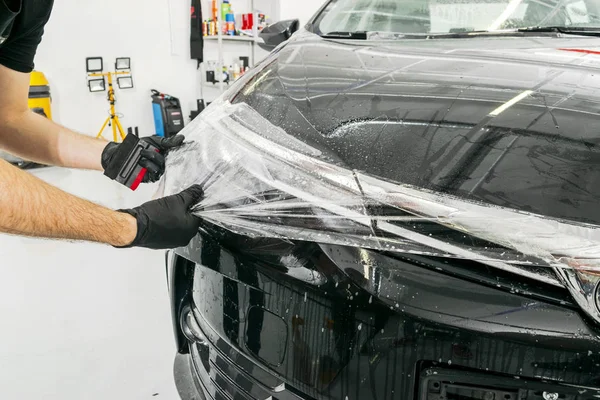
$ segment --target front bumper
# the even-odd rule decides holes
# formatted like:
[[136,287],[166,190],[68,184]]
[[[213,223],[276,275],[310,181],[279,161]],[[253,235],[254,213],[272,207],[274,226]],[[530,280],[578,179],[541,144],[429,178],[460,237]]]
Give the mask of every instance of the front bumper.
[[173,371],[175,379],[175,383],[181,399],[186,400],[206,400],[197,378],[190,354],[177,353],[175,358]]
[[[304,246],[301,252],[293,250],[290,256],[279,257],[280,268],[233,253],[215,243],[203,243],[197,238],[187,250],[178,253],[195,263],[189,306],[198,329],[197,340],[187,340],[188,355],[177,355],[175,376],[183,399],[287,399],[434,400],[497,398],[517,400],[544,400],[543,393],[557,394],[560,400],[591,400],[600,397],[600,335],[595,327],[573,307],[539,300],[466,279],[362,250],[363,263],[342,247],[328,248]],[[461,395],[473,397],[451,397],[457,389]]]
[[259,399],[300,400],[307,399],[286,386],[283,380],[279,379],[258,363],[229,345],[223,340],[217,337],[216,332],[212,330],[204,320],[201,324],[204,328],[203,333],[207,333],[203,339],[188,343],[190,353],[184,354],[178,353],[175,360],[174,369],[175,382],[181,398],[186,400],[229,399]]

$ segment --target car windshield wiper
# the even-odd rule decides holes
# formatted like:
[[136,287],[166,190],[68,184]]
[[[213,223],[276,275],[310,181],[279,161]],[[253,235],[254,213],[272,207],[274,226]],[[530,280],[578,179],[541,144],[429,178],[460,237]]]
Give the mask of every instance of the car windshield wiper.
[[600,27],[576,27],[554,26],[535,26],[533,27],[519,28],[515,31],[525,33],[529,32],[534,33],[554,33],[569,34],[587,36],[600,36]]
[[346,32],[348,31],[335,31],[324,34],[319,35],[324,38],[335,39],[344,39],[367,40],[367,31]]
[[497,32],[479,31],[451,32],[449,33],[411,33],[389,32],[380,32],[374,31],[370,32],[362,31],[352,32],[337,31],[319,35],[324,38],[337,39],[380,40],[407,39],[422,39],[445,38],[460,38],[478,35],[479,34],[494,34]]
[[[600,27],[575,27],[553,26],[534,26],[530,27],[502,30],[472,30],[458,31],[446,33],[394,33],[388,32],[382,33],[384,39],[451,39],[470,38],[480,36],[502,36],[517,35],[527,33],[553,33],[568,34],[586,36],[600,36]],[[344,31],[334,31],[319,35],[328,39],[344,39],[367,40],[368,36],[367,31],[358,31],[354,32]]]

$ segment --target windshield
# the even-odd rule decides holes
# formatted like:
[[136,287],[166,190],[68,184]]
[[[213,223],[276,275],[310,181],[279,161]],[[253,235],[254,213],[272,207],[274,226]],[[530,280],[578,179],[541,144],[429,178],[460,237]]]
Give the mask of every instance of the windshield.
[[422,0],[332,0],[314,22],[315,32],[322,34],[345,32],[386,32],[415,34],[443,34],[476,31],[491,31],[532,27],[556,27],[579,28],[600,27],[600,0]]

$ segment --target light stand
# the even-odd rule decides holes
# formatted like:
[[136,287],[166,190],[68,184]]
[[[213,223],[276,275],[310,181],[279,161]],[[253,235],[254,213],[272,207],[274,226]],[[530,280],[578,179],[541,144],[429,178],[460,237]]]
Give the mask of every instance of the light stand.
[[[114,142],[125,139],[126,135],[118,116],[115,106],[116,101],[115,92],[113,84],[113,77],[117,77],[123,75],[129,75],[129,81],[132,83],[124,86],[119,85],[120,89],[133,88],[133,82],[130,76],[131,74],[129,62],[129,58],[118,58],[115,64],[116,72],[102,72],[102,65],[101,58],[89,58],[87,59],[88,85],[91,91],[105,91],[104,85],[93,85],[89,82],[102,81],[106,78],[108,83],[108,94],[107,99],[110,105],[110,111],[109,115],[106,119],[96,137],[101,138],[107,125],[112,128],[113,138]],[[119,71],[119,69],[127,69],[127,71]],[[102,78],[100,79],[88,79],[90,78]],[[99,89],[93,90],[93,87]],[[94,66],[91,65],[93,61]]]

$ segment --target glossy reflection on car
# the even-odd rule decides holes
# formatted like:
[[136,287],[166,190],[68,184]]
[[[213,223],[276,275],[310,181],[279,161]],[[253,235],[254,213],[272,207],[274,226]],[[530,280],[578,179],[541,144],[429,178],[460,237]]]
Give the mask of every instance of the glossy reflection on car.
[[[570,268],[524,263],[507,270],[464,257],[441,257],[321,241],[244,235],[207,222],[188,247],[168,253],[167,264],[177,348],[175,379],[182,399],[371,399],[460,400],[483,399],[526,400],[551,399],[590,400],[600,397],[600,337],[598,271],[592,267],[593,256],[570,260]],[[224,101],[248,106],[271,124],[319,152],[327,162],[380,179],[483,204],[581,226],[589,230],[589,243],[598,243],[600,180],[600,50],[598,1],[558,2],[452,2],[410,1],[400,9],[393,2],[339,1],[328,2],[305,27],[284,43],[226,93]],[[449,227],[426,221],[405,228],[425,236],[448,235]],[[284,22],[269,33],[265,46],[287,39],[294,24]],[[482,245],[465,232],[453,232],[463,247]],[[596,248],[585,242],[588,256]]]

